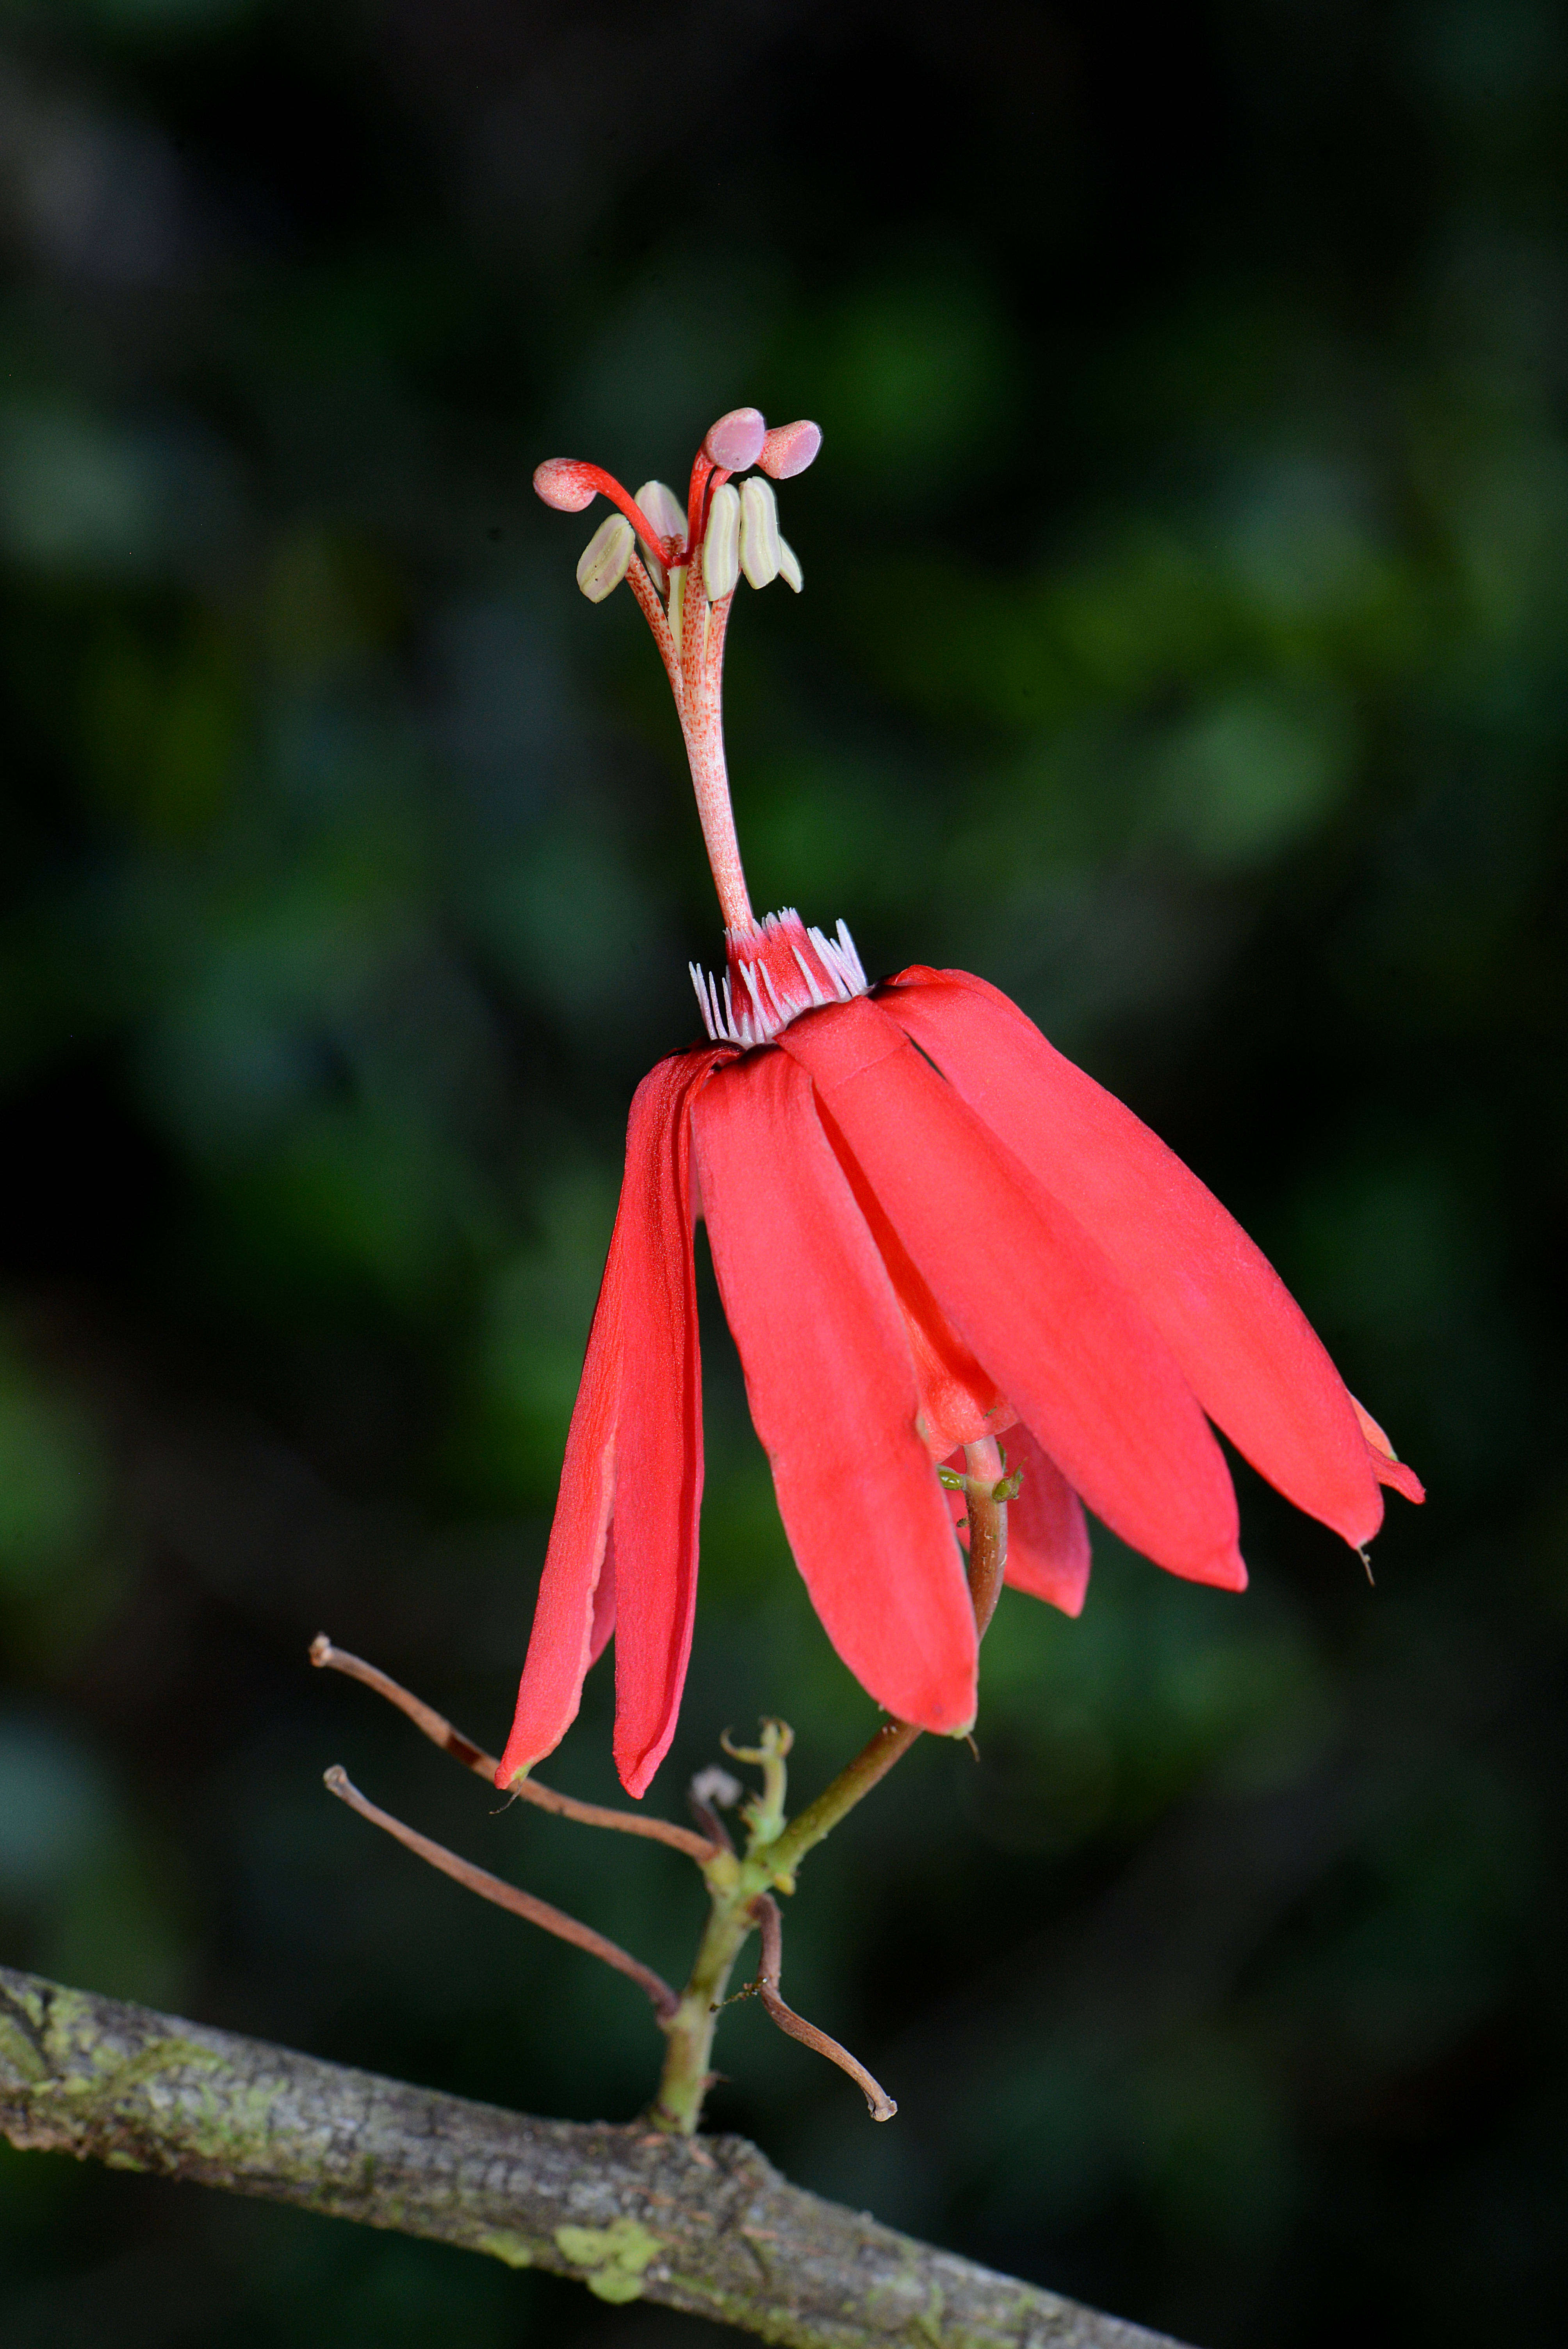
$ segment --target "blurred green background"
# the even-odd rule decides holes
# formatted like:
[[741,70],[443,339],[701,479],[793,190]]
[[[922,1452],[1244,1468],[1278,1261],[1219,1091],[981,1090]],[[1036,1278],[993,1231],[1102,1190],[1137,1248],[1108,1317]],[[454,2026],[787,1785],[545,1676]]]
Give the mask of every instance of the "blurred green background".
[[[374,1797],[679,1971],[698,1918],[681,1863],[509,1811],[304,1653],[317,1629],[378,1659],[491,1745],[505,1734],[635,1080],[696,1030],[685,963],[717,957],[718,927],[663,680],[628,596],[591,610],[572,584],[581,526],[531,500],[532,464],[562,451],[677,481],[707,421],[739,401],[823,422],[824,455],[781,501],[808,592],[743,597],[731,635],[728,734],[754,900],[851,924],[871,969],[952,961],[988,975],[1181,1150],[1263,1242],[1432,1497],[1391,1507],[1376,1574],[1239,1471],[1253,1590],[1242,1599],[1172,1583],[1102,1537],[1081,1623],[1009,1598],[985,1652],[980,1755],[927,1745],[812,1865],[789,1919],[789,1992],[887,2079],[903,2111],[874,2130],[851,2088],[742,2005],[725,2023],[714,2123],[746,2129],[804,2183],[1214,2348],[1562,2338],[1564,2052],[1563,890],[1568,691],[1568,18],[1532,0],[1285,0],[1161,11],[1009,0],[717,0],[547,9],[526,0],[5,0],[0,10],[0,666],[5,700],[0,1020],[6,1206],[0,1312],[0,1951],[10,1961],[468,2093],[561,2115],[629,2116],[651,2088],[659,2044],[636,1991],[461,1896],[330,1802],[319,1774],[341,1759]],[[710,2328],[388,2238],[36,2156],[0,2163],[0,2332],[12,2349],[717,2344]],[[873,1718],[803,1602],[717,1310],[707,1312],[708,1490],[695,1667],[658,1807],[762,1709],[796,1723],[800,1785],[820,1785]],[[603,1671],[553,1776],[611,1795]]]

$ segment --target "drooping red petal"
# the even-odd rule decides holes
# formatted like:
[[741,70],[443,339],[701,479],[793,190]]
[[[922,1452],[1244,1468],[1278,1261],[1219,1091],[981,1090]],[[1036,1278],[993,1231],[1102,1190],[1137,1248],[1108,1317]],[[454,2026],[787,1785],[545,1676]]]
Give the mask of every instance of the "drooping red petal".
[[882,1006],[865,998],[804,1015],[782,1032],[780,1048],[811,1074],[828,1128],[859,1164],[943,1312],[1087,1504],[1129,1543],[1172,1571],[1228,1588],[1244,1587],[1233,1494],[1216,1441],[1171,1356],[1103,1253],[1066,1209],[1026,1179],[958,1094],[927,1062]]
[[[1008,1586],[1041,1599],[1075,1619],[1082,1611],[1090,1571],[1090,1540],[1082,1506],[1055,1464],[1021,1422],[1014,1425],[1005,1448],[1008,1471],[1024,1470],[1021,1490],[1007,1506],[1007,1550],[1004,1578]],[[955,1526],[966,1520],[969,1504],[963,1492],[944,1488]],[[965,1451],[959,1446],[944,1464],[961,1475],[966,1468]]]
[[599,1620],[598,1589],[603,1566],[615,1485],[615,1442],[622,1373],[621,1327],[626,1257],[627,1196],[624,1188],[587,1345],[584,1365],[566,1443],[562,1478],[511,1731],[496,1777],[502,1789],[557,1745],[578,1712],[584,1674],[603,1643],[593,1640]]
[[703,1473],[700,1367],[693,1258],[689,1103],[715,1064],[713,1051],[679,1055],[656,1066],[637,1090],[628,1129],[626,1164],[615,1236],[622,1247],[621,1392],[617,1433],[614,1533],[616,1588],[614,1755],[623,1784],[635,1797],[644,1794],[672,1738],[690,1651],[696,1580],[697,1527]]
[[1253,1465],[1295,1503],[1359,1547],[1377,1530],[1384,1511],[1377,1476],[1350,1399],[1325,1349],[1265,1257],[1205,1186],[1132,1112],[1052,1047],[1020,1010],[993,987],[967,973],[913,969],[894,981],[884,999],[891,1013],[1009,1151],[1100,1245],[1171,1351],[1198,1401]]
[[918,1395],[907,1336],[887,1272],[817,1115],[810,1078],[792,1059],[770,1050],[721,1069],[693,1103],[696,1145],[716,1274],[745,1372],[753,1419],[770,1461],[781,1516],[814,1605],[836,1651],[867,1691],[897,1717],[942,1733],[965,1730],[975,1718],[976,1640],[966,1581],[934,1468],[915,1426]]

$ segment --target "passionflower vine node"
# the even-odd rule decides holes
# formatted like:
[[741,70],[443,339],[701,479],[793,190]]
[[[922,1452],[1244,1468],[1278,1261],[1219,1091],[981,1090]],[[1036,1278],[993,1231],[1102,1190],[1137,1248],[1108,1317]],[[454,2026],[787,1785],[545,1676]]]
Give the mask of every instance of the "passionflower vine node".
[[1011,1476],[1006,1580],[1077,1615],[1090,1569],[1085,1505],[1131,1547],[1176,1575],[1236,1590],[1245,1587],[1235,1498],[1215,1427],[1292,1502],[1362,1549],[1382,1523],[1384,1485],[1420,1501],[1422,1486],[1351,1394],[1280,1278],[1217,1199],[1130,1112],[1057,1051],[1021,1011],[979,977],[915,966],[871,988],[843,923],[831,939],[791,910],[755,919],[742,873],[725,766],[720,690],[724,636],[738,582],[800,584],[799,565],[779,533],[772,482],[804,470],[821,444],[812,423],[774,429],[742,408],[711,428],[693,465],[686,508],[657,481],[632,495],[597,466],[554,459],[534,475],[544,502],[575,513],[603,494],[615,509],[583,550],[578,584],[596,602],[627,581],[657,642],[676,704],[727,935],[724,979],[692,972],[709,1041],[658,1063],[632,1102],[624,1185],[575,1408],[513,1729],[497,1775],[505,1787],[556,1745],[577,1712],[584,1673],[614,1633],[616,1653],[615,1761],[629,1792],[643,1794],[672,1739],[692,1636],[703,1456],[692,1224],[705,1214],[716,1273],[792,1550],[831,1644],[868,1692],[902,1723],[961,1734],[975,1717],[976,1623],[943,1474],[962,1465],[964,1450],[1005,1433]]

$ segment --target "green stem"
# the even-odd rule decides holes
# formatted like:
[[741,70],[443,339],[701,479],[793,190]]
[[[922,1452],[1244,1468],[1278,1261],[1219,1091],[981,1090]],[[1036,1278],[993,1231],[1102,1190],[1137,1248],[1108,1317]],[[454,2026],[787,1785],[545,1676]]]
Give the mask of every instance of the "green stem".
[[890,1771],[923,1733],[916,1726],[891,1719],[882,1723],[858,1754],[811,1804],[787,1828],[769,1853],[780,1889],[791,1890],[799,1863]]
[[713,1905],[688,1982],[667,2027],[668,2044],[658,2095],[647,2116],[655,2127],[676,2135],[694,2135],[711,2075],[711,2054],[717,2016],[737,1957],[756,1922],[748,1912],[752,1890],[738,1898],[738,1888],[727,1896],[714,1890]]
[[[655,2127],[678,2135],[695,2134],[711,2075],[711,2055],[717,2020],[738,1952],[756,1926],[751,1905],[760,1894],[792,1891],[799,1862],[889,1772],[923,1733],[916,1725],[889,1719],[806,1811],[788,1826],[783,1823],[784,1766],[790,1734],[781,1723],[765,1723],[759,1750],[729,1748],[737,1758],[757,1763],[764,1769],[764,1794],[747,1814],[751,1833],[745,1857],[719,1852],[704,1868],[712,1906],[690,1978],[666,2028],[667,2050],[659,2091],[647,2117]],[[965,1448],[967,1473],[961,1481],[969,1506],[968,1578],[979,1639],[989,1626],[1000,1594],[1006,1556],[1006,1500],[1010,1487],[997,1443],[988,1438]]]

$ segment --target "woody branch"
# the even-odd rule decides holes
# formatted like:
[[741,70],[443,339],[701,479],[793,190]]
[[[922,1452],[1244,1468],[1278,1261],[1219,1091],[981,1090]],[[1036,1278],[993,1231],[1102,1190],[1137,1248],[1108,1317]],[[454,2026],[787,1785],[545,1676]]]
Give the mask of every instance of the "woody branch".
[[540,2120],[391,2080],[0,1968],[0,2131],[19,2149],[59,2151],[287,2204],[570,2275],[612,2302],[645,2297],[796,2349],[917,2349],[940,2342],[989,2349],[1176,2349],[1168,2339],[933,2248],[790,2185],[746,2141],[727,2137],[695,2142],[643,2128]]

